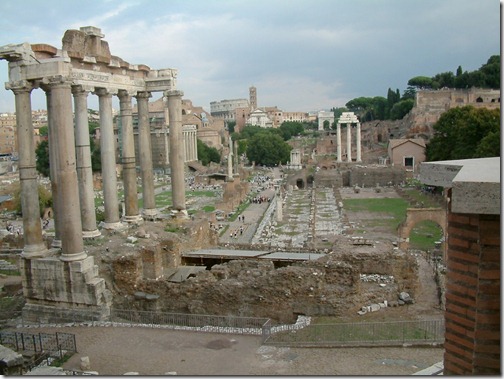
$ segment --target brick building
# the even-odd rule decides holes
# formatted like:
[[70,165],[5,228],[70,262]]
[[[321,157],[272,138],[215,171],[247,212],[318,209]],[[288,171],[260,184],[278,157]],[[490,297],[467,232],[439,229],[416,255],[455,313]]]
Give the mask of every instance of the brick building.
[[500,225],[500,157],[490,158],[429,162],[420,164],[420,178],[423,183],[443,187],[447,190],[448,206],[448,236],[446,288],[444,375],[501,375],[501,341],[501,295],[500,288],[501,284]]

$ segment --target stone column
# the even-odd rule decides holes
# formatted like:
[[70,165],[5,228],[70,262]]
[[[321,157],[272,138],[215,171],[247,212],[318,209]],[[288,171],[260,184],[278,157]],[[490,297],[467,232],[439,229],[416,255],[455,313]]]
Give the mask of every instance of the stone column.
[[338,121],[337,126],[337,133],[336,137],[337,149],[337,162],[342,162],[341,143],[341,125]]
[[164,126],[165,130],[164,137],[165,150],[166,158],[165,164],[168,166],[170,162],[169,159],[170,150],[169,145],[169,118],[168,101],[166,96],[163,96],[163,109],[165,121]]
[[351,127],[352,129],[351,123],[348,123],[347,126],[347,162],[352,162],[351,153],[352,155],[351,142]]
[[58,162],[57,162],[55,153],[57,144],[57,134],[54,130],[52,119],[51,91],[49,86],[42,84],[42,87],[46,94],[46,101],[48,121],[48,134],[49,156],[51,187],[53,215],[53,219],[55,232],[55,235],[52,242],[51,247],[57,249],[61,248],[61,243],[60,228],[59,224],[60,218],[58,214],[60,207],[58,204],[59,198],[58,194],[57,173]]
[[139,131],[138,135],[139,157],[142,182],[143,196],[143,217],[151,219],[155,217],[158,213],[155,204],[154,182],[152,158],[151,135],[149,120],[148,100],[151,96],[150,92],[138,92],[136,96],[138,109],[138,127]]
[[11,89],[15,95],[15,102],[19,159],[19,174],[21,190],[21,204],[23,216],[23,233],[24,247],[21,256],[29,259],[47,256],[49,252],[46,247],[43,240],[40,216],[38,188],[35,153],[34,132],[32,120],[31,101],[30,95],[32,90],[32,84],[26,81],[20,81],[5,87]]
[[101,161],[102,184],[105,212],[105,219],[103,228],[108,229],[117,229],[122,227],[119,216],[119,208],[117,188],[116,160],[115,157],[115,143],[113,127],[112,106],[112,93],[108,90],[104,88],[97,88],[95,92],[99,97],[100,137]]
[[182,123],[182,117],[181,100],[184,92],[177,90],[168,90],[163,93],[167,98],[169,113],[169,129],[170,151],[171,178],[172,186],[172,209],[178,213],[178,216],[187,217],[185,197],[184,157],[183,152]]
[[355,153],[357,154],[356,159],[357,162],[362,162],[361,151],[361,126],[360,122],[358,122],[356,128],[356,148],[357,152]]
[[75,261],[85,259],[87,255],[84,250],[80,209],[79,193],[76,166],[76,160],[75,137],[73,125],[72,104],[71,83],[61,76],[50,78],[49,84],[51,93],[51,118],[54,132],[57,136],[55,148],[56,159],[58,163],[57,170],[58,195],[61,208],[57,214],[60,218],[61,238],[62,243],[60,260],[65,261]]
[[120,101],[120,116],[122,132],[122,164],[123,168],[122,173],[123,178],[125,211],[123,220],[128,223],[140,224],[143,220],[139,213],[137,189],[137,181],[135,152],[132,113],[132,97],[126,90],[119,90],[118,94]]
[[187,142],[188,134],[187,132],[183,130],[182,133],[183,145],[183,149],[184,163],[188,161],[188,157],[189,151]]
[[75,142],[76,150],[77,172],[79,188],[80,207],[82,227],[82,233],[84,238],[93,238],[102,235],[98,229],[97,230],[94,197],[93,178],[91,160],[90,140],[87,107],[87,101],[88,91],[84,90],[82,86],[72,86],[72,92],[74,97],[75,119]]
[[227,176],[226,181],[231,182],[235,181],[234,180],[233,173],[232,156],[233,158],[233,142],[231,136],[229,138],[229,149],[227,165]]

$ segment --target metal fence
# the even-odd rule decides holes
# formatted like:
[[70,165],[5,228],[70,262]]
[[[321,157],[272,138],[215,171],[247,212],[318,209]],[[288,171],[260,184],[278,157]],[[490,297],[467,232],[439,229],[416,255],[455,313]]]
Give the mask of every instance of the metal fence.
[[41,352],[45,351],[52,352],[59,352],[63,351],[72,352],[77,352],[75,335],[67,333],[57,333],[53,334],[43,333],[36,333],[18,332],[2,331],[0,334],[0,345],[9,347],[16,351],[28,351]]
[[407,344],[414,345],[428,345],[444,343],[444,334],[445,330],[444,319],[436,320],[363,323],[319,324],[312,324],[300,329],[286,329],[273,333],[269,332],[263,343],[269,345],[300,347],[322,346],[329,347],[372,346],[395,346]]

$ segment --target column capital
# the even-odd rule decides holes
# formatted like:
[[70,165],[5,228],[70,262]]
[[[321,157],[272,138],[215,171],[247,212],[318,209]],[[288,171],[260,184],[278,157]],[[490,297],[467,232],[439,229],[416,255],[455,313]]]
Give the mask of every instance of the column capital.
[[166,90],[168,91],[163,91],[163,95],[167,97],[173,97],[178,96],[182,97],[184,94],[184,92],[180,90]]
[[8,90],[12,90],[15,94],[17,93],[26,92],[30,92],[34,89],[33,83],[32,83],[26,80],[21,80],[17,81],[13,81],[5,83],[5,89]]
[[147,91],[140,91],[133,97],[136,97],[138,99],[148,99],[153,96],[152,95],[151,92]]
[[131,99],[137,93],[136,91],[121,89],[119,89],[117,95],[121,101],[122,100],[124,99],[127,101]]
[[109,96],[116,95],[118,92],[118,90],[110,88],[105,88],[101,87],[99,88],[95,88],[94,92],[92,93],[100,97],[103,96]]
[[86,95],[86,96],[91,92],[93,91],[93,87],[86,86],[82,85],[73,85],[71,86],[72,90],[72,94],[75,95]]

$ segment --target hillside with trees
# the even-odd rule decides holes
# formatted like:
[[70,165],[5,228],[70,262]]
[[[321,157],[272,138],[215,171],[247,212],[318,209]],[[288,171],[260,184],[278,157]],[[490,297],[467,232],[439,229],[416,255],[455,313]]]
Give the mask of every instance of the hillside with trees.
[[[420,89],[435,89],[447,88],[464,89],[474,87],[496,89],[500,88],[500,55],[493,55],[477,70],[469,72],[464,71],[460,65],[455,72],[445,72],[437,74],[432,77],[422,76],[418,76],[411,78],[408,82],[408,87],[401,96],[399,89],[393,91],[390,87],[387,93],[387,97],[378,96],[372,97],[359,97],[351,100],[345,104],[347,110],[355,113],[362,122],[377,120],[395,120],[402,119],[413,108],[416,91]],[[333,108],[336,118],[341,114],[342,108]]]
[[433,161],[478,158],[500,156],[500,109],[495,109],[477,108],[470,106],[465,106],[451,109],[443,113],[434,126],[434,134],[426,147],[426,157],[427,161]]

